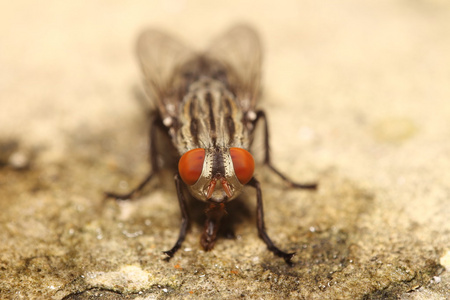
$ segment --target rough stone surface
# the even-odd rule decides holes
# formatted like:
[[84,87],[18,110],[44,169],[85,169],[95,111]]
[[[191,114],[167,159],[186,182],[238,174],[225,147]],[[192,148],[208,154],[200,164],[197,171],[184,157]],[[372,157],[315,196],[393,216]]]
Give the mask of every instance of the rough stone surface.
[[[0,252],[0,299],[133,299],[224,298],[277,299],[290,297],[301,299],[450,299],[450,236],[450,139],[450,7],[447,1],[357,1],[182,1],[85,2],[49,1],[9,1],[0,9]],[[139,199],[124,203],[103,200],[103,190],[126,191],[148,172],[146,102],[138,101],[140,76],[133,54],[134,42],[139,31],[150,25],[176,33],[197,47],[238,20],[250,22],[259,30],[265,43],[264,98],[260,103],[269,114],[273,161],[292,178],[321,183],[317,193],[287,189],[279,179],[261,166],[256,171],[262,183],[268,232],[281,248],[298,253],[292,268],[271,254],[257,235],[255,224],[255,193],[250,189],[228,208],[227,222],[235,229],[236,239],[220,238],[212,252],[204,252],[199,247],[203,206],[193,200],[190,206],[194,221],[183,247],[170,262],[162,261],[162,251],[171,247],[178,234],[180,216],[170,167],[164,170]]]

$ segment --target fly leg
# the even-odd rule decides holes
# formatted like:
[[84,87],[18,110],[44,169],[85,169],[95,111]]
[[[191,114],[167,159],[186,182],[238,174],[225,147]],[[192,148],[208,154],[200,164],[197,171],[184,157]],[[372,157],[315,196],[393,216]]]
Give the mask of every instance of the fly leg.
[[288,265],[292,265],[291,259],[296,253],[288,253],[281,250],[277,247],[275,245],[268,235],[265,228],[264,215],[261,187],[259,182],[253,177],[248,184],[256,189],[257,203],[257,227],[260,238],[262,238],[265,243],[270,251],[271,251],[276,255],[283,258]]
[[317,189],[318,183],[301,183],[295,182],[288,178],[275,167],[272,163],[270,157],[269,131],[268,126],[267,118],[265,112],[259,109],[256,113],[256,118],[252,121],[253,125],[253,130],[259,120],[263,120],[264,124],[264,146],[265,150],[264,163],[276,174],[284,181],[292,187],[297,188],[314,190]]
[[189,224],[189,216],[188,212],[185,198],[183,194],[182,187],[181,179],[179,174],[175,174],[175,182],[180,210],[181,210],[182,220],[180,228],[179,236],[174,246],[170,250],[162,252],[167,255],[167,260],[170,260],[173,256],[180,248],[185,238]]
[[139,185],[133,189],[129,193],[123,194],[113,193],[109,192],[105,192],[105,198],[113,198],[117,200],[128,200],[134,198],[150,181],[153,177],[159,170],[157,162],[157,155],[158,155],[157,151],[156,142],[157,138],[156,134],[158,129],[165,129],[165,128],[159,116],[155,116],[152,120],[150,124],[150,128],[149,141],[150,142],[149,149],[149,154],[151,169],[147,176],[143,179]]

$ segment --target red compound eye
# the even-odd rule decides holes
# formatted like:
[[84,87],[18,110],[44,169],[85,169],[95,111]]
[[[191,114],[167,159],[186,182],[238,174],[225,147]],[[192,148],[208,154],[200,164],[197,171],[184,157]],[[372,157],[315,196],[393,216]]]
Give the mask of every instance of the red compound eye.
[[230,148],[230,153],[232,160],[236,176],[243,185],[249,182],[253,176],[254,170],[254,160],[252,156],[249,152],[244,149],[240,148]]
[[191,150],[187,152],[182,155],[179,161],[178,167],[180,175],[182,179],[185,183],[189,185],[193,185],[199,178],[202,172],[205,155],[205,150],[202,148],[197,148]]

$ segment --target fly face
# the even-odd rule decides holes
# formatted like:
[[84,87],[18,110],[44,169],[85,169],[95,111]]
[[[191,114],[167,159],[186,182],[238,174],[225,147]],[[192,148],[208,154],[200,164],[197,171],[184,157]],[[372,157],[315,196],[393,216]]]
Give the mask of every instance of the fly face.
[[253,176],[254,168],[254,161],[252,155],[244,149],[232,147],[234,148],[208,148],[210,149],[197,148],[189,151],[183,154],[179,162],[178,169],[183,182],[186,183],[191,194],[196,198],[204,201],[211,200],[218,203],[226,202],[236,198],[242,192],[244,185],[248,183]]

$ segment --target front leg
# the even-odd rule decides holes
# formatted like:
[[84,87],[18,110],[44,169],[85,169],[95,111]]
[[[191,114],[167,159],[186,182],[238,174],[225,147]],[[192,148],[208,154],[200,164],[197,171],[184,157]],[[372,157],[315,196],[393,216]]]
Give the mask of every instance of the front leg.
[[267,233],[265,228],[264,215],[261,187],[259,182],[253,177],[248,184],[256,189],[257,203],[257,226],[259,235],[263,240],[267,246],[269,250],[273,252],[276,255],[283,258],[288,265],[292,265],[292,258],[296,253],[288,253],[281,250],[277,247],[275,245],[270,238]]
[[264,111],[258,110],[256,113],[256,118],[252,122],[253,126],[253,130],[255,129],[256,125],[259,120],[263,120],[264,126],[264,146],[265,150],[264,163],[266,165],[276,174],[291,187],[303,189],[308,189],[313,190],[317,189],[318,183],[299,183],[293,181],[287,177],[282,173],[272,164],[270,155],[269,132],[268,124],[266,115]]
[[182,187],[182,182],[179,174],[177,173],[174,178],[177,192],[178,200],[182,216],[182,220],[180,229],[179,236],[174,246],[170,250],[162,252],[167,255],[167,260],[170,260],[173,256],[180,248],[185,238],[189,224],[189,216],[188,212],[185,198],[183,194]]

